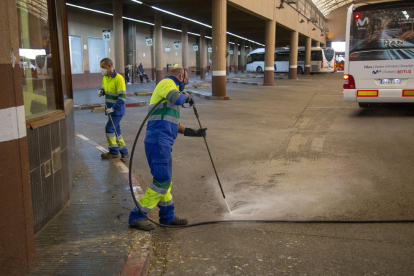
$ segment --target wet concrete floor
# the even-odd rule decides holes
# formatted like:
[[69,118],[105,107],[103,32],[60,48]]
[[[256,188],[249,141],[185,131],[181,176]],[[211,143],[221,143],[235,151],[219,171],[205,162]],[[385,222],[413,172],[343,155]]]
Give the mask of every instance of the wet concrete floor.
[[[342,74],[303,76],[296,80],[277,80],[275,87],[267,87],[227,83],[228,101],[213,101],[196,98],[201,124],[208,129],[207,140],[228,201],[234,212],[230,215],[221,196],[203,139],[178,136],[173,151],[173,194],[177,214],[188,218],[190,223],[211,220],[251,219],[286,220],[383,220],[414,219],[413,150],[414,105],[385,105],[364,109],[359,108],[357,103],[344,103],[342,96]],[[414,270],[414,224],[249,224],[245,223],[202,226],[185,229],[156,229],[153,233],[153,250],[150,275],[411,275]],[[92,114],[88,111],[76,111],[76,129],[104,146],[106,142],[104,131],[106,120],[104,114]],[[129,148],[148,109],[144,108],[129,108],[121,124],[122,134]],[[151,182],[151,176],[145,157],[142,136],[136,152],[133,170],[148,187]],[[191,109],[182,109],[180,123],[190,127],[197,127],[198,123]],[[157,209],[150,214],[156,219]]]

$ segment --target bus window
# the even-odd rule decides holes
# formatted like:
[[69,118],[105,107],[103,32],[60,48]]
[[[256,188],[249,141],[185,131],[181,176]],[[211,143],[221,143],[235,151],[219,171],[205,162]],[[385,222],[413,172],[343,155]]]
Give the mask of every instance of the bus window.
[[289,57],[290,53],[288,52],[281,52],[277,53],[277,55],[275,61],[289,61]]
[[255,53],[257,54],[253,54],[252,60],[254,61],[252,62],[257,61],[264,61],[264,53]]
[[311,51],[311,61],[320,61],[324,60],[322,58],[322,51],[320,50],[316,50],[318,51]]
[[305,52],[301,51],[299,51],[298,54],[298,61],[305,61]]
[[250,63],[252,63],[252,55],[255,55],[253,54],[252,54],[247,57],[247,61],[248,65]]
[[333,57],[334,57],[335,51],[332,49],[323,49],[325,56],[325,57],[328,62],[332,61]]

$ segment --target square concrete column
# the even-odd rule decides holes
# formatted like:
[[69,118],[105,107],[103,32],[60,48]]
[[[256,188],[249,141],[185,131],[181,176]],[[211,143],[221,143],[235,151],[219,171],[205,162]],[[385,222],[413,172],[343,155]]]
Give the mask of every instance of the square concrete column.
[[25,114],[19,53],[19,34],[29,33],[28,24],[22,24],[22,30],[19,32],[18,16],[17,12],[21,13],[21,20],[28,21],[28,12],[16,8],[16,0],[1,0],[0,5],[0,34],[1,38],[0,49],[0,69],[2,73],[0,95],[0,118],[1,122],[0,139],[0,149],[2,153],[0,160],[0,208],[1,212],[0,229],[0,246],[1,250],[0,257],[1,264],[0,275],[27,275],[30,270],[34,268],[35,264],[34,230],[33,221],[32,200],[30,179],[28,142],[26,134]]
[[310,37],[308,37],[306,38],[305,53],[305,75],[310,75],[311,59],[311,49],[312,41]]
[[296,31],[291,31],[290,44],[290,51],[289,70],[289,79],[297,79],[297,67],[298,51],[298,47],[299,33]]
[[246,66],[245,55],[246,51],[245,46],[245,42],[243,39],[240,44],[240,54],[241,71],[243,74],[245,71],[245,64]]
[[239,68],[237,67],[239,66],[238,63],[238,41],[236,37],[234,44],[235,43],[233,46],[233,50],[234,66],[234,74],[237,75],[238,73]]
[[206,40],[205,35],[205,29],[201,29],[200,32],[200,74],[200,79],[205,79],[206,77],[207,58]]
[[276,26],[276,22],[272,20],[270,21],[266,21],[265,36],[265,60],[264,77],[264,81],[263,85],[271,86],[274,85],[274,64],[275,44]]
[[226,56],[227,54],[226,61],[226,75],[228,76],[230,72],[230,56],[231,58],[230,51],[230,45],[229,36],[227,36],[226,49]]
[[183,23],[182,26],[182,67],[186,70],[188,70],[188,27],[187,23]]
[[164,78],[163,67],[164,66],[163,61],[163,55],[162,34],[162,16],[159,14],[155,14],[155,23],[154,27],[155,33],[155,60],[156,82],[157,84]]
[[124,54],[124,44],[123,31],[124,33],[123,25],[122,12],[123,14],[122,7],[122,2],[114,2],[113,5],[113,22],[114,36],[115,66],[115,70],[120,74],[125,77]]
[[212,0],[212,51],[213,58],[212,69],[212,95],[218,97],[226,96],[226,59],[225,55],[226,51],[226,45],[227,11],[227,0]]

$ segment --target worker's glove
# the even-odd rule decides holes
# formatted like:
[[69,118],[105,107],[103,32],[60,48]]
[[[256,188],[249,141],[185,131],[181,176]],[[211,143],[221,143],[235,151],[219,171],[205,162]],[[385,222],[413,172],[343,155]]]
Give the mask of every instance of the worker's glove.
[[194,102],[193,98],[191,94],[187,92],[182,92],[185,96],[186,94],[186,99],[185,103],[189,103],[191,107],[194,103]]
[[109,115],[109,114],[114,112],[114,110],[111,106],[111,108],[107,108],[106,111],[107,114]]
[[104,89],[100,89],[98,92],[98,96],[101,97],[105,95],[105,90]]
[[201,137],[206,137],[206,132],[207,128],[201,128],[197,130],[191,129],[193,128],[188,128],[186,127],[184,131],[184,136]]

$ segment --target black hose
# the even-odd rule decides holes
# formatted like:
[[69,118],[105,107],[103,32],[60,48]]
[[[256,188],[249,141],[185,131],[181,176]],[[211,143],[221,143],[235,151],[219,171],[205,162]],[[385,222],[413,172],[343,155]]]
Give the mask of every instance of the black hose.
[[132,196],[136,206],[142,215],[147,219],[153,223],[161,227],[172,228],[178,228],[191,227],[205,225],[209,224],[230,223],[293,223],[302,224],[306,223],[323,224],[370,224],[393,223],[414,223],[414,220],[348,220],[230,220],[212,221],[200,222],[191,224],[183,225],[169,225],[161,224],[153,220],[146,215],[142,210],[139,205],[135,195],[132,183],[132,167],[134,154],[137,142],[143,128],[150,115],[161,102],[166,99],[161,99],[148,113],[141,125],[135,138],[132,149],[130,158],[129,171],[129,183]]

